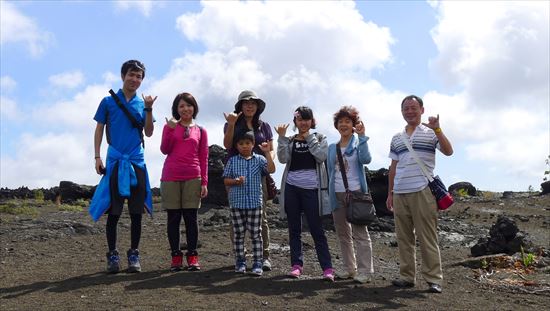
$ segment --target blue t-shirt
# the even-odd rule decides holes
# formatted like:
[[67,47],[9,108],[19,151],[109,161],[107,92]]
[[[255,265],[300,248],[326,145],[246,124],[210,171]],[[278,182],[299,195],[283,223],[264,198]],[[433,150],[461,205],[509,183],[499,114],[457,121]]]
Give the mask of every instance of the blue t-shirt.
[[[133,127],[129,119],[111,96],[106,96],[100,103],[93,120],[106,125],[109,121],[107,128],[110,144],[122,154],[129,154],[137,145],[141,144],[141,137],[138,129]],[[123,92],[120,88],[117,94],[120,99],[121,103],[127,107],[129,112],[134,116],[137,121],[144,125],[145,121],[144,100],[136,95],[127,103]]]
[[267,160],[261,155],[253,154],[251,158],[246,159],[240,155],[231,156],[226,165],[222,176],[225,178],[237,178],[241,176],[245,176],[245,181],[243,185],[230,186],[228,196],[230,207],[240,209],[252,209],[261,208],[263,201],[263,197],[261,176],[267,174]]

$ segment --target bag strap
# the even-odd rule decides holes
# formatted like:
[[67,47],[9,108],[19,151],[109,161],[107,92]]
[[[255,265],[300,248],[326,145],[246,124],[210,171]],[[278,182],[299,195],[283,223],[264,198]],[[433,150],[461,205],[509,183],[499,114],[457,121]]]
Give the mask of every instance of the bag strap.
[[344,165],[343,158],[341,150],[340,143],[337,143],[336,146],[336,151],[340,168],[340,170],[342,177],[344,185],[346,192],[348,192],[349,191],[347,178]]
[[143,125],[135,119],[135,117],[128,111],[127,107],[123,105],[120,99],[115,92],[111,89],[108,91],[115,101],[117,105],[124,113],[131,123],[134,128],[138,129],[140,135],[140,139],[142,143],[143,148],[145,146],[144,145]]
[[421,170],[430,183],[431,182],[433,181],[433,178],[428,172],[423,161],[419,158],[417,154],[412,147],[408,138],[404,132],[402,132],[400,136],[401,139],[406,146],[413,157],[419,166],[420,166]]

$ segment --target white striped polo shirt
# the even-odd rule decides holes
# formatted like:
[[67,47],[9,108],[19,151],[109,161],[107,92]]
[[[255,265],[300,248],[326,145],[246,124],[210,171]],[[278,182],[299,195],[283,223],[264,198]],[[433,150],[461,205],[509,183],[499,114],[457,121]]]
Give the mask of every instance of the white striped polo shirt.
[[[410,153],[407,147],[402,140],[401,132],[394,135],[391,142],[389,156],[391,159],[397,161],[396,173],[394,181],[393,193],[409,193],[421,191],[427,186],[428,182],[418,164]],[[424,163],[428,172],[433,176],[433,172],[435,165],[435,150],[440,148],[438,139],[433,130],[421,124],[419,124],[409,138],[413,149]]]

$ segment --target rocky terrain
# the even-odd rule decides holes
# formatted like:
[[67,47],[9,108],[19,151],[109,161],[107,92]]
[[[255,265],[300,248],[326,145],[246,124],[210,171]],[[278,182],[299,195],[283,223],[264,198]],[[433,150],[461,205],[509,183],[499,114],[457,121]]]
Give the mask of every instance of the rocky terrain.
[[[0,191],[0,310],[7,310],[306,310],[363,310],[367,309],[442,310],[550,310],[550,196],[537,193],[505,193],[477,192],[473,195],[463,188],[455,191],[456,203],[448,210],[440,213],[439,234],[444,270],[443,294],[429,294],[427,286],[419,276],[416,288],[400,290],[391,286],[391,280],[398,276],[397,246],[391,216],[383,216],[370,229],[374,252],[375,276],[373,282],[362,285],[347,280],[330,283],[322,281],[311,238],[305,233],[305,276],[298,280],[286,278],[289,267],[288,235],[285,222],[278,219],[277,204],[269,203],[268,210],[271,233],[271,247],[274,270],[259,277],[236,275],[233,271],[233,261],[229,239],[228,208],[218,204],[205,204],[200,211],[200,258],[203,269],[199,272],[169,272],[170,254],[166,234],[165,215],[155,203],[155,216],[144,218],[141,249],[143,271],[138,274],[107,275],[103,272],[106,264],[105,217],[94,223],[86,212],[88,200],[66,197],[59,199],[59,189],[48,191],[31,191],[27,199],[14,199],[6,188]],[[341,263],[337,241],[330,219],[326,219],[326,228],[334,264],[338,268]],[[119,226],[119,250],[127,250],[129,243],[129,218],[124,215]],[[484,257],[472,257],[472,246],[475,254]]]

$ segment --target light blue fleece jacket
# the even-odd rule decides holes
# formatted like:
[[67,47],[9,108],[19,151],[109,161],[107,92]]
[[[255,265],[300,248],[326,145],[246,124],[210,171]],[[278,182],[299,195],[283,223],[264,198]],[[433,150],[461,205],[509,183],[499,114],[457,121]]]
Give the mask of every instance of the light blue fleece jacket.
[[[359,136],[354,133],[351,139],[347,146],[343,155],[350,155],[355,150],[357,150],[357,163],[356,167],[360,182],[361,191],[365,193],[368,191],[368,184],[367,186],[365,171],[363,166],[371,162],[371,157],[367,142],[369,138],[368,136]],[[336,150],[336,143],[334,143],[329,145],[328,152],[327,163],[329,178],[328,190],[331,209],[334,211],[338,206],[335,193],[335,187],[334,182],[336,169],[336,165],[338,165]]]

